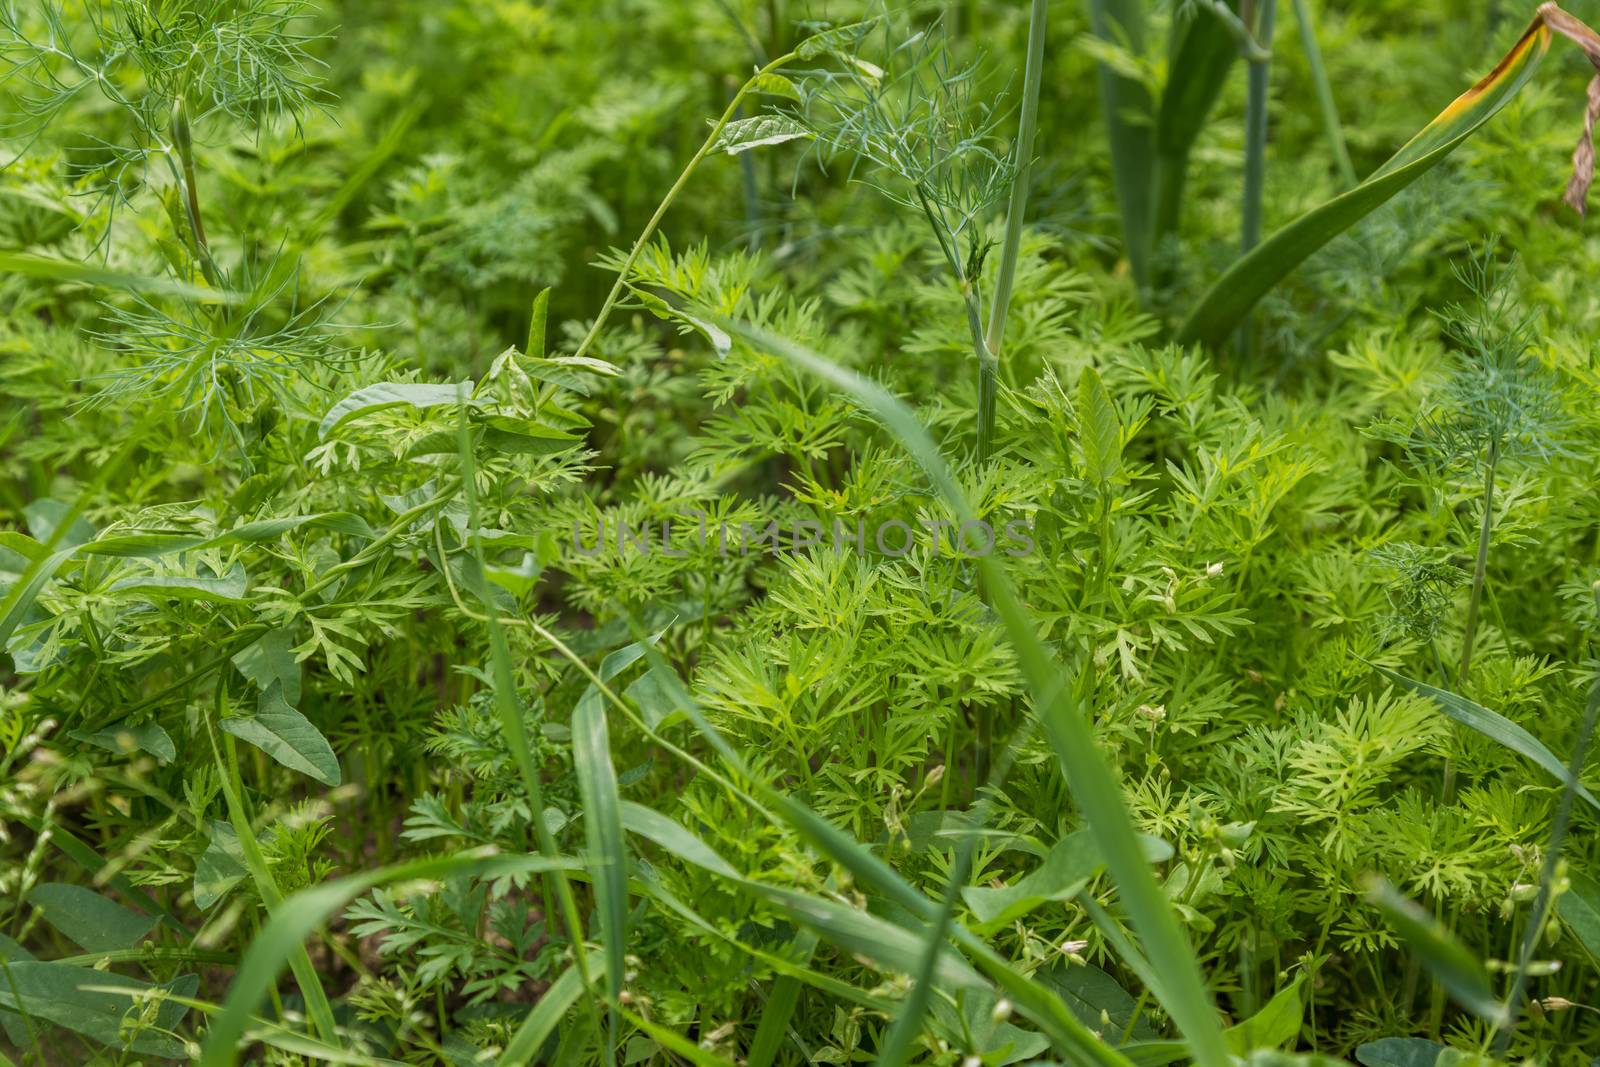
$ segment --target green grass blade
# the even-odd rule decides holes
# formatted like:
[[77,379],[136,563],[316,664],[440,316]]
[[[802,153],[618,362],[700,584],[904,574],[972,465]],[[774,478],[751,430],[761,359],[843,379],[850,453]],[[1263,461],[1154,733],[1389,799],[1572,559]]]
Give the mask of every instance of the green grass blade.
[[1227,341],[1259,299],[1311,255],[1436,166],[1499,111],[1528,82],[1548,48],[1550,32],[1537,18],[1491,73],[1458,98],[1359,186],[1298,217],[1234,263],[1207,291],[1176,334],[1180,343],[1200,343],[1215,347]]
[[15,274],[38,279],[85,285],[98,288],[157,296],[171,296],[211,304],[239,303],[244,298],[239,294],[206,286],[98,267],[92,264],[65,260],[19,251],[0,251],[0,275]]
[[387,866],[317,885],[285,899],[247,951],[220,1012],[216,1016],[202,1048],[200,1067],[233,1067],[239,1060],[240,1047],[256,1006],[262,1003],[296,948],[303,952],[303,942],[320,925],[363,893],[388,883],[472,876],[500,876],[575,869],[575,862],[561,857],[488,855],[478,852],[425,859]]
[[1430,699],[1449,717],[1530,760],[1573,789],[1575,793],[1599,812],[1600,802],[1582,783],[1571,778],[1568,768],[1551,750],[1525,729],[1501,715],[1454,693],[1431,686],[1373,663],[1372,667],[1389,680]]
[[[1153,129],[1154,103],[1145,84],[1121,74],[1102,61],[1099,65],[1099,78],[1115,187],[1123,229],[1124,247],[1135,281],[1141,288],[1146,284],[1152,244],[1154,151]],[[1092,34],[1108,44],[1140,54],[1144,48],[1147,30],[1147,14],[1144,0],[1087,0]]]
[[[555,1032],[567,1013],[584,991],[583,977],[574,965],[561,974],[540,997],[495,1062],[495,1067],[525,1067],[539,1051],[551,1034]],[[595,968],[604,965],[591,962],[591,975]]]
[[1478,959],[1429,914],[1381,878],[1373,878],[1365,893],[1369,901],[1380,910],[1406,946],[1458,1004],[1494,1025],[1500,1025],[1507,1020],[1506,1006],[1494,996],[1486,969]]
[[[801,992],[801,981],[793,975],[781,975],[772,985],[767,995],[758,1027],[746,1055],[746,1067],[770,1067],[787,1034],[790,1022],[798,1005]],[[795,939],[808,963],[819,940],[814,932],[804,931]]]
[[[539,768],[535,765],[517,690],[509,646],[498,610],[483,583],[476,585],[489,637],[494,702],[501,729],[528,795],[533,812],[533,833],[540,855],[553,864],[559,850],[544,815],[543,791]],[[558,904],[573,950],[575,965],[586,989],[593,989],[593,978],[588,969],[588,955],[584,943],[584,929],[570,882],[561,866],[550,866],[545,876],[547,906],[552,896]],[[471,534],[468,539],[480,574],[486,571],[475,489],[477,466],[472,452],[467,413],[468,406],[464,388],[459,393],[458,449]]]
[[616,773],[611,760],[606,718],[599,692],[592,687],[579,701],[572,718],[573,758],[582,803],[588,854],[586,858],[593,884],[606,966],[606,983],[610,1013],[607,1042],[614,1053],[617,1039],[616,1005],[620,996],[625,965],[627,926],[627,864]]

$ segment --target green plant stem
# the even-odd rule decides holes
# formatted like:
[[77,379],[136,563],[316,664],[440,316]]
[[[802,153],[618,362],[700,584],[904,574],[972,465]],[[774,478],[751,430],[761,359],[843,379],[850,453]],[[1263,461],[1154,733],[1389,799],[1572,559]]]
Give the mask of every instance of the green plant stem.
[[[1494,1054],[1497,1059],[1505,1059],[1520,1014],[1521,1002],[1527,979],[1527,970],[1547,920],[1553,897],[1552,889],[1576,794],[1576,787],[1600,713],[1600,678],[1591,686],[1581,727],[1569,761],[1568,774],[1551,828],[1549,842],[1543,859],[1538,891],[1524,930],[1506,1003],[1506,1021],[1495,1037]],[[1594,585],[1596,608],[1600,611],[1600,581]]]
[[979,353],[977,459],[979,465],[986,463],[992,451],[998,369],[1021,244],[1028,200],[1046,32],[1047,0],[1031,0],[1023,95],[1013,159],[1015,169],[1007,211],[1005,236],[998,267],[983,350]]
[[1500,456],[1499,441],[1494,439],[1490,444],[1486,464],[1482,501],[1483,509],[1463,636],[1462,656],[1457,681],[1457,690],[1465,694],[1473,657],[1480,606],[1484,589],[1488,556],[1492,531],[1495,477]]
[[1317,97],[1325,132],[1343,183],[1346,188],[1354,187],[1358,181],[1347,147],[1330,81],[1326,71],[1317,37],[1314,18],[1309,6],[1309,0],[1293,0],[1300,39]]
[[[1262,213],[1265,172],[1265,157],[1268,126],[1268,99],[1270,64],[1270,52],[1263,56],[1253,56],[1248,63],[1246,129],[1241,236],[1241,254],[1247,254],[1261,242],[1263,225]],[[1275,26],[1276,0],[1264,0],[1260,14],[1256,36],[1257,44],[1269,50]]]
[[[1270,70],[1270,47],[1275,25],[1276,0],[1264,0],[1259,16],[1255,40],[1264,52],[1250,56],[1247,69],[1247,97],[1245,127],[1246,134],[1241,213],[1241,257],[1247,255],[1260,243],[1262,236]],[[1239,348],[1248,355],[1254,347],[1254,334],[1247,315],[1240,323]]]
[[738,113],[744,101],[764,75],[772,73],[798,57],[790,51],[767,63],[742,85],[707,137],[672,185],[639,235],[619,270],[615,281],[589,329],[575,351],[574,356],[583,356],[594,342],[614,307],[627,283],[628,276],[665,215],[700,163],[711,150],[726,127]]
[[208,282],[220,286],[220,276],[212,259],[203,223],[198,196],[197,176],[191,134],[183,98],[180,94],[174,101],[171,118],[171,129],[174,145],[181,167],[187,217],[190,225],[193,251]]

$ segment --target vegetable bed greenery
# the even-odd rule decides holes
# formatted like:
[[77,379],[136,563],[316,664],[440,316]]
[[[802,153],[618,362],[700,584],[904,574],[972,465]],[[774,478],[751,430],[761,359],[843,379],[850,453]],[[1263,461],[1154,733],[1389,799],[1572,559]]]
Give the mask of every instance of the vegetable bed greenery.
[[1600,246],[1585,215],[1600,105],[1600,6],[1379,0],[549,0],[0,0],[0,1064],[926,1064],[1589,1065],[1600,1053],[1600,367]]

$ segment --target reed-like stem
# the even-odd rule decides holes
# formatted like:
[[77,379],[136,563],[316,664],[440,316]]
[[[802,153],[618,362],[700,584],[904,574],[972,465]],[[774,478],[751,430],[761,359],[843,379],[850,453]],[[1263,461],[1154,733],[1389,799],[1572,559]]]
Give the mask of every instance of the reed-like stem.
[[1307,0],[1293,0],[1300,39],[1316,94],[1326,137],[1345,188],[1353,187],[1358,181],[1343,133],[1338,111],[1317,38],[1314,19]]
[[1260,243],[1263,229],[1263,198],[1265,174],[1265,158],[1268,124],[1268,98],[1270,67],[1270,48],[1275,26],[1276,0],[1264,0],[1255,32],[1258,45],[1266,51],[1249,59],[1247,82],[1246,138],[1244,168],[1241,237],[1241,253],[1248,253]]
[[1482,498],[1483,509],[1463,637],[1462,657],[1457,680],[1457,690],[1465,694],[1473,657],[1479,613],[1485,583],[1487,562],[1492,532],[1495,480],[1500,453],[1498,441],[1491,441],[1487,457]]
[[185,202],[185,211],[191,231],[192,251],[207,281],[214,285],[220,285],[220,276],[214,265],[205,231],[198,197],[197,170],[194,157],[191,132],[182,95],[174,98],[170,127],[174,148],[180,164]]
[[[1245,131],[1246,135],[1241,212],[1241,256],[1249,254],[1262,239],[1266,147],[1268,128],[1268,100],[1270,69],[1270,49],[1275,26],[1276,0],[1264,0],[1254,30],[1258,50],[1248,57]],[[1254,334],[1247,316],[1240,325],[1239,348],[1248,354],[1253,346]]]
[[977,458],[980,465],[988,460],[992,447],[999,363],[1026,215],[1045,44],[1047,0],[1031,0],[1023,95],[1013,159],[1015,168],[1007,212],[1006,234],[1002,248],[983,346],[978,355],[978,407]]
[[700,163],[717,142],[723,131],[739,112],[744,101],[764,76],[774,72],[796,58],[796,54],[790,51],[766,64],[741,86],[700,147],[688,162],[639,235],[619,270],[617,278],[591,326],[576,349],[575,355],[582,356],[591,347],[620,296],[634,265],[670,207],[681,192]]

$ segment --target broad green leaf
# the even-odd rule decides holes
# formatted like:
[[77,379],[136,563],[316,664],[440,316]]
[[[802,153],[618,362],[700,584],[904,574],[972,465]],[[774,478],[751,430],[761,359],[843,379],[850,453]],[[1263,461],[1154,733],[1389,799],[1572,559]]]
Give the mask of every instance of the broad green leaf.
[[[20,1014],[0,1009],[0,1030],[14,1047],[21,1048],[31,1045],[32,1039],[28,1022]],[[4,964],[31,961],[35,958],[28,950],[6,935],[0,933],[0,987],[15,993],[7,982]]]
[[234,655],[230,660],[243,676],[253,682],[263,692],[270,689],[274,683],[279,684],[283,699],[291,706],[299,705],[302,669],[293,652],[296,641],[291,631],[286,628],[279,628],[269,632]]
[[42,911],[45,921],[76,944],[91,952],[132,947],[151,931],[157,922],[156,918],[132,910],[88,888],[65,883],[41,883],[28,892],[28,902]]
[[1359,1045],[1354,1052],[1358,1062],[1366,1067],[1435,1067],[1441,1053],[1447,1051],[1446,1046],[1426,1039],[1410,1037],[1389,1037]]
[[760,73],[751,79],[750,92],[786,98],[797,102],[801,100],[800,92],[794,83],[788,78],[780,74],[771,71]]
[[536,295],[531,310],[528,337],[524,352],[528,360],[542,360],[546,354],[548,311],[549,299],[551,291],[550,287],[545,287]]
[[192,997],[198,988],[198,976],[186,975],[160,986],[112,973],[58,962],[22,961],[9,963],[0,975],[11,980],[0,980],[0,1007],[45,1020],[114,1048],[165,1059],[181,1059],[186,1055],[183,1044],[159,1031],[176,1029],[187,1009],[171,999],[160,1006],[153,1025],[141,1031],[130,1041],[126,1040],[121,1026],[125,1016],[136,1018],[141,1010],[133,998],[165,990],[182,997]]
[[810,139],[814,137],[813,132],[793,118],[782,114],[768,114],[732,121],[723,128],[713,147],[730,155],[736,155],[755,148],[778,144],[799,139]]
[[244,523],[227,532],[209,536],[180,532],[148,532],[109,535],[84,544],[79,551],[84,555],[102,555],[132,558],[155,558],[176,552],[226,546],[234,544],[271,542],[300,527],[318,528],[370,540],[376,535],[361,517],[350,513],[331,512],[303,516],[281,517]]
[[1152,239],[1152,251],[1159,250],[1165,238],[1177,232],[1182,220],[1183,197],[1191,150],[1217,100],[1239,53],[1238,44],[1217,16],[1201,7],[1174,19],[1168,49],[1168,71],[1157,110],[1154,131],[1155,170]]
[[1225,1037],[1234,1052],[1242,1057],[1255,1050],[1276,1048],[1291,1042],[1299,1035],[1304,1015],[1304,1006],[1301,989],[1306,976],[1302,973],[1287,986],[1280,990],[1251,1017],[1225,1031]]
[[27,620],[40,592],[56,573],[74,555],[75,549],[65,549],[32,564],[30,569],[13,582],[0,582],[0,645],[8,648],[15,658],[16,650],[10,649],[11,640],[18,628]]
[[[1569,768],[1541,742],[1525,729],[1501,715],[1454,693],[1431,686],[1375,664],[1369,664],[1386,678],[1432,700],[1446,715],[1532,761],[1564,783],[1568,783],[1570,778]],[[1571,782],[1574,792],[1599,812],[1600,802],[1581,782]]]
[[1501,1024],[1508,1018],[1505,1005],[1495,997],[1487,972],[1482,963],[1446,929],[1424,910],[1402,895],[1384,880],[1373,878],[1367,889],[1367,899],[1379,909],[1395,930],[1408,951],[1426,968],[1457,1003],[1491,1024]]
[[1541,13],[1491,72],[1460,96],[1360,185],[1293,220],[1236,262],[1208,289],[1176,334],[1180,344],[1199,343],[1215,347],[1229,338],[1259,299],[1319,249],[1436,166],[1502,108],[1528,81],[1549,47],[1550,32]]
[[[1154,148],[1154,106],[1147,86],[1103,61],[1098,63],[1103,115],[1108,134],[1114,186],[1122,221],[1124,247],[1137,285],[1145,286],[1152,243]],[[1092,35],[1106,44],[1138,55],[1144,52],[1147,29],[1146,0],[1087,0]]]
[[203,286],[98,267],[92,264],[9,250],[0,252],[0,275],[14,274],[66,283],[80,284],[121,292],[137,292],[155,296],[172,296],[210,304],[236,303],[243,299],[238,294]]
[[129,726],[119,724],[94,732],[73,731],[71,737],[121,755],[142,750],[168,763],[176,758],[176,748],[170,736],[158,723],[151,721]]
[[1043,864],[1011,885],[1001,887],[967,886],[962,889],[962,896],[981,924],[980,931],[991,931],[1004,926],[1048,902],[1070,900],[1105,866],[1092,836],[1088,831],[1079,831],[1066,836],[1050,851]]
[[503,416],[487,416],[477,421],[484,427],[484,444],[499,451],[516,454],[544,455],[566,451],[585,442],[583,437],[533,420]]
[[340,785],[341,777],[338,761],[325,737],[308,719],[287,703],[280,688],[272,688],[260,695],[255,715],[234,715],[220,721],[221,728],[228,733],[260,749],[281,764],[315,779],[331,787]]
[[[1110,1020],[1110,1028],[1106,1032],[1106,1038],[1120,1037],[1127,1029],[1137,1007],[1137,1000],[1111,976],[1092,964],[1067,963],[1038,973],[1036,979],[1057,990],[1078,1017],[1087,1025],[1097,1030],[1105,1027],[1102,1017]],[[1130,1037],[1148,1040],[1157,1036],[1145,1014],[1141,1011]]]
[[992,989],[960,991],[955,1004],[945,997],[931,999],[929,1012],[933,1032],[950,1045],[992,1067],[1005,1067],[1009,1064],[1039,1059],[1049,1049],[1049,1042],[1043,1035],[1022,1029],[995,1014],[999,999]]
[[1569,870],[1567,877],[1570,884],[1568,890],[1556,899],[1556,913],[1593,960],[1600,965],[1600,883],[1575,870]]
[[243,847],[235,830],[230,824],[219,820],[206,820],[211,842],[196,863],[193,881],[194,904],[202,910],[208,910],[234,887],[248,876],[248,869]]
[[169,599],[223,603],[240,603],[245,600],[249,589],[248,576],[243,564],[235,563],[226,574],[219,576],[197,576],[145,574],[119,579],[110,586],[107,592],[112,595],[150,599]]
[[251,1017],[287,964],[292,950],[302,950],[305,939],[331,916],[346,907],[358,896],[383,884],[465,877],[494,877],[576,867],[569,859],[534,856],[496,856],[478,852],[426,859],[377,868],[311,887],[283,900],[251,944],[235,974],[221,1011],[214,1017],[202,1049],[199,1067],[232,1067],[236,1064]]
[[469,407],[481,403],[470,399],[473,386],[472,381],[466,380],[456,384],[410,383],[380,383],[357,390],[339,401],[328,410],[319,426],[319,438],[325,438],[346,424],[379,411],[397,407],[423,409],[466,402]]
[[96,534],[95,527],[82,517],[72,505],[49,498],[42,498],[26,504],[22,510],[32,537],[42,543],[53,541],[61,548],[73,548],[93,539]]
[[0,571],[14,575],[20,575],[30,564],[47,558],[49,554],[41,543],[33,538],[16,531],[6,530],[0,532]]

